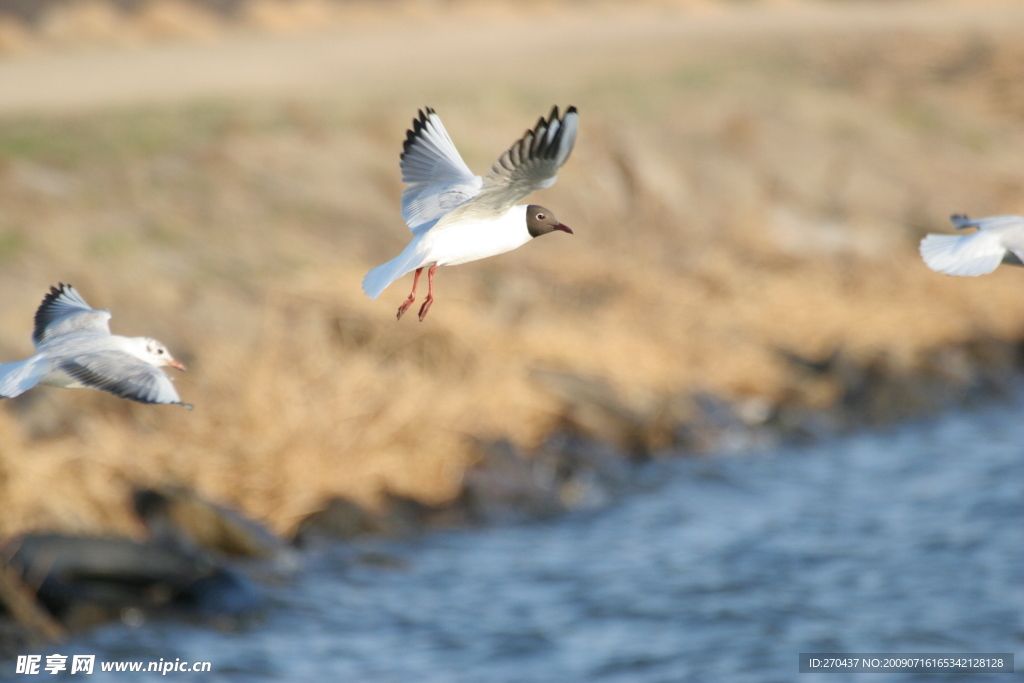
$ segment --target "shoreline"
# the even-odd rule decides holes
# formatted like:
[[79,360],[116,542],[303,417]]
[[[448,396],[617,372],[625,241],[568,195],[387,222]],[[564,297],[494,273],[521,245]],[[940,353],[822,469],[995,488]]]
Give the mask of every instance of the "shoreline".
[[[310,551],[372,539],[406,541],[437,531],[501,526],[550,520],[562,515],[606,509],[635,494],[646,464],[698,456],[725,457],[840,439],[863,428],[878,429],[970,405],[975,407],[1011,401],[1024,366],[1024,340],[1012,343],[986,338],[928,353],[929,362],[910,374],[891,371],[882,354],[866,365],[853,364],[838,350],[826,358],[809,359],[787,354],[796,374],[830,385],[837,400],[831,409],[811,408],[794,395],[789,402],[773,406],[763,403],[730,404],[709,395],[691,396],[690,418],[684,423],[644,423],[630,407],[616,402],[606,386],[570,377],[548,378],[577,399],[562,425],[531,453],[508,442],[481,443],[479,460],[468,469],[457,497],[441,505],[427,505],[407,497],[388,494],[383,508],[369,510],[346,498],[335,498],[301,521],[293,534],[278,537],[230,507],[179,488],[136,490],[131,504],[147,532],[145,540],[114,534],[92,535],[29,533],[5,539],[0,548],[0,662],[24,651],[79,636],[112,620],[184,619],[193,611],[222,625],[241,624],[266,608],[266,589],[259,584],[288,581],[301,571]],[[107,588],[93,596],[86,583],[76,588],[74,567],[88,567],[100,560]],[[134,586],[157,568],[149,599]],[[124,589],[117,588],[119,562],[129,578]],[[27,581],[40,581],[40,571],[55,573],[33,590]],[[182,572],[184,589],[175,585],[174,572]],[[391,560],[373,557],[387,569]],[[69,582],[57,590],[50,581]]]

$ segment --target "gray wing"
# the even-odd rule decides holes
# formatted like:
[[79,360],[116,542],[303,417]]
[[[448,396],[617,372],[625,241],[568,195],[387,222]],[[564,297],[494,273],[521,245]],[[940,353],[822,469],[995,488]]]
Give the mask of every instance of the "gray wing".
[[570,106],[563,117],[559,118],[559,110],[555,105],[546,121],[542,116],[533,129],[529,130],[500,157],[484,180],[482,189],[472,204],[486,210],[504,211],[514,206],[523,198],[537,190],[549,187],[556,181],[558,171],[568,158],[573,148],[578,128],[578,115],[575,106]]
[[71,333],[80,333],[104,335],[111,335],[108,322],[111,316],[109,311],[92,309],[72,286],[60,283],[59,288],[52,287],[37,310],[34,321],[33,342],[37,347],[59,336]]
[[409,185],[402,193],[402,216],[415,235],[425,231],[444,215],[478,194],[483,183],[483,178],[473,174],[461,157],[438,115],[429,106],[424,113],[422,109],[407,134],[400,161],[403,182]]
[[76,355],[59,361],[58,367],[67,374],[87,387],[109,392],[119,397],[150,404],[183,404],[170,378],[159,369],[126,352],[113,350],[106,350]]

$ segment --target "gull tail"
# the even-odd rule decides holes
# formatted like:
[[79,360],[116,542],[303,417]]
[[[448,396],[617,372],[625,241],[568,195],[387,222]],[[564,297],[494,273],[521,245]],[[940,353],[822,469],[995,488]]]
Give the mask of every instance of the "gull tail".
[[921,241],[919,249],[921,255],[928,267],[935,271],[950,275],[965,276],[976,276],[993,272],[1003,260],[1007,249],[1002,245],[999,234],[987,231],[979,231],[965,235],[949,235],[929,234]]
[[423,265],[420,256],[413,247],[415,242],[409,245],[399,256],[369,271],[362,281],[362,289],[371,299],[375,299],[393,282],[407,273]]
[[0,398],[12,398],[20,395],[37,385],[49,373],[50,365],[40,354],[25,360],[0,364]]

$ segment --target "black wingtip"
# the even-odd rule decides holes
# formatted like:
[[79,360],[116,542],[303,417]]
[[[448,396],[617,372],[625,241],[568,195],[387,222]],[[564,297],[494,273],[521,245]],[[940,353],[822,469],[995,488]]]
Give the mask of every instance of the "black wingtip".
[[58,286],[51,286],[48,293],[45,295],[41,305],[48,303],[61,295],[68,289],[72,288],[71,284],[58,283]]
[[60,282],[57,287],[51,286],[49,292],[44,297],[37,309],[34,318],[33,342],[39,344],[42,340],[43,332],[49,307],[53,302],[67,291],[73,289],[72,285]]
[[557,154],[564,136],[565,126],[561,125],[564,121],[564,116],[559,117],[557,104],[553,109],[551,118],[549,119],[548,126],[558,120],[559,125],[547,148],[547,156],[552,159]]
[[408,153],[425,127],[429,117],[436,113],[434,109],[429,106],[418,110],[418,115],[413,120],[413,127],[407,131],[406,139],[403,143],[403,150],[399,158],[404,158],[405,154]]
[[562,121],[571,114],[578,114],[577,106],[569,105],[566,109],[564,115],[560,115],[558,105],[554,105],[548,118],[547,123],[550,123],[557,120]]

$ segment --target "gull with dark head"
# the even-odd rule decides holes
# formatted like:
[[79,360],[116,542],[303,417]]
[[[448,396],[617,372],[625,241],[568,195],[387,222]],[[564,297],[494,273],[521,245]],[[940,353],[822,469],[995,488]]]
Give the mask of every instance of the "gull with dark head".
[[976,276],[993,272],[1001,263],[1021,265],[1024,258],[1024,217],[1013,215],[1002,215],[970,220],[966,215],[954,215],[950,217],[956,229],[977,228],[975,232],[959,235],[928,234],[921,242],[919,249],[923,260],[932,270],[950,275],[965,276]]
[[571,105],[561,117],[557,105],[546,119],[542,118],[499,158],[485,177],[474,175],[464,162],[437,114],[429,108],[419,113],[407,135],[400,161],[403,182],[408,185],[402,196],[402,215],[415,237],[397,258],[373,269],[365,277],[362,284],[364,292],[374,300],[390,283],[414,270],[413,291],[397,311],[399,320],[415,300],[416,288],[423,269],[428,266],[428,294],[418,312],[422,322],[433,302],[433,278],[437,267],[462,264],[513,250],[535,238],[556,231],[572,233],[550,210],[538,205],[516,204],[532,192],[553,185],[558,171],[572,151],[578,128],[578,113]]
[[91,388],[109,392],[119,397],[150,404],[178,404],[190,409],[191,405],[182,402],[171,380],[160,368],[166,366],[185,371],[184,365],[173,358],[164,344],[149,337],[124,337],[111,334],[108,323],[111,317],[110,311],[92,309],[72,286],[61,284],[46,295],[36,313],[32,339],[39,353],[25,360],[0,364],[0,398],[14,398],[39,384],[67,388]]

